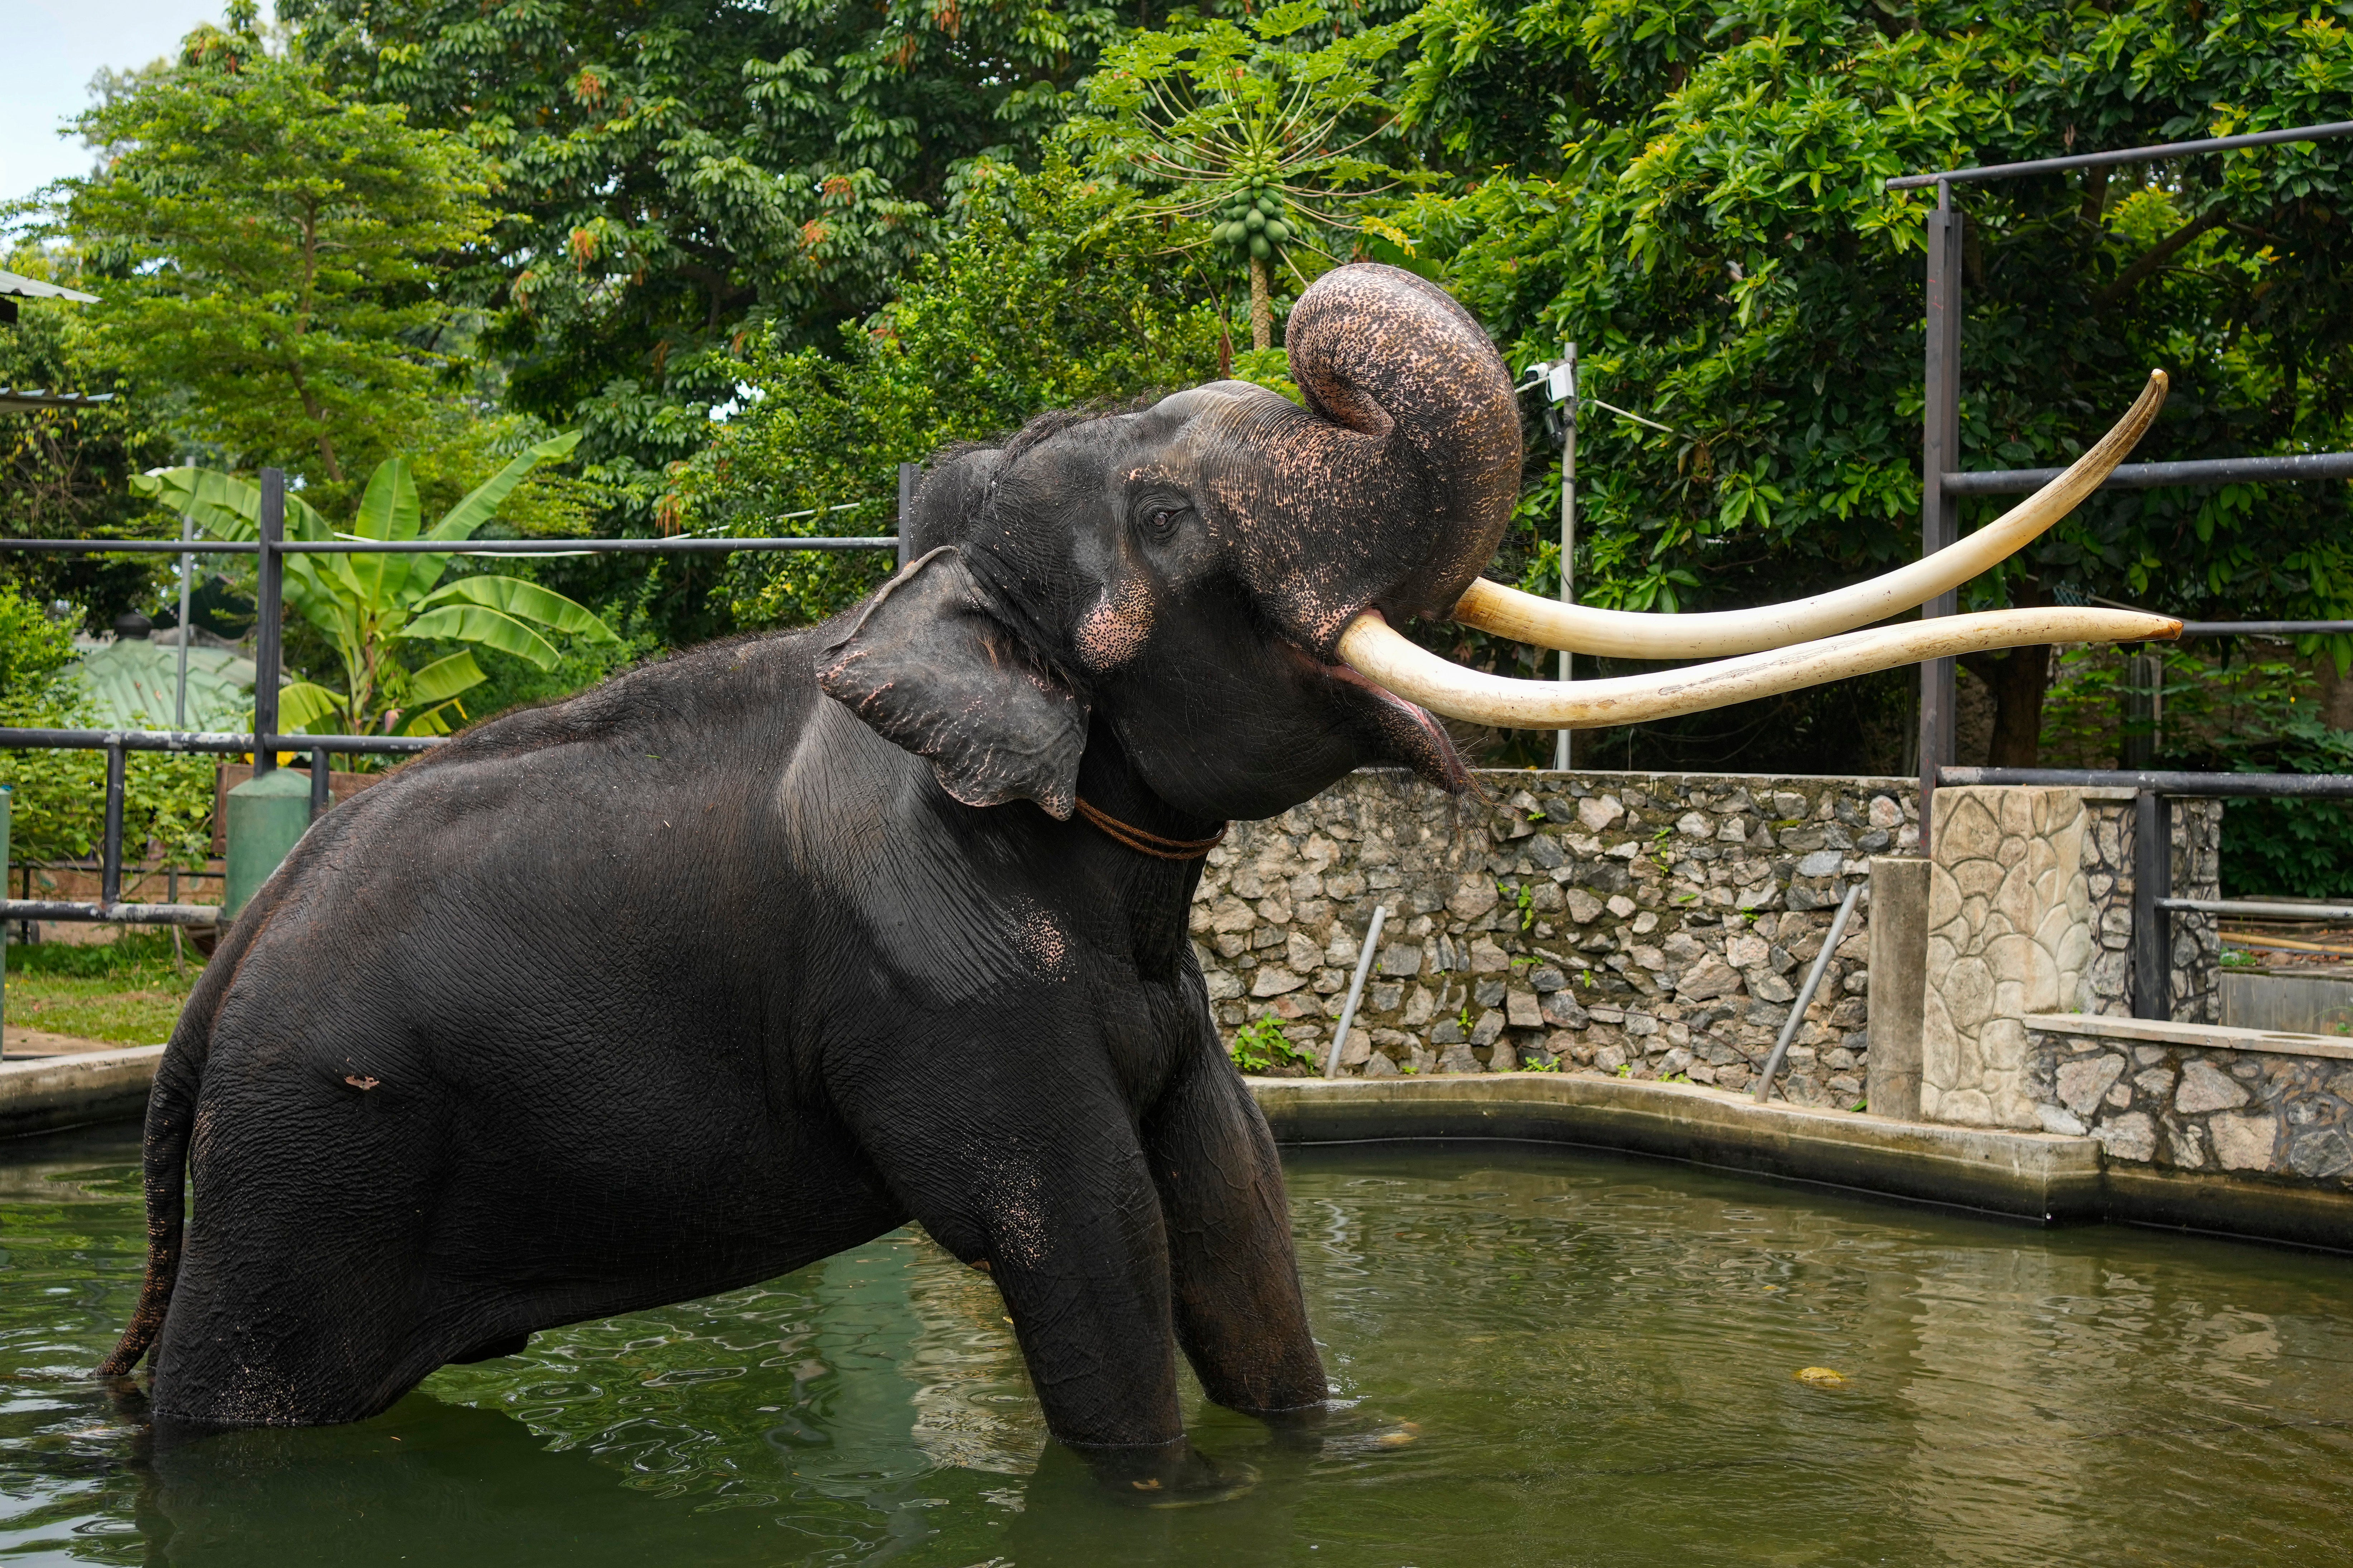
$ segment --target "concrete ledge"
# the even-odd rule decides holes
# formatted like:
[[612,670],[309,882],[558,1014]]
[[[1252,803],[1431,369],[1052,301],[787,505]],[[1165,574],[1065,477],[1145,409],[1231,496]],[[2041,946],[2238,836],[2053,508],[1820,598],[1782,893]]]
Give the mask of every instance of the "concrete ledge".
[[153,1046],[88,1052],[77,1055],[0,1062],[0,1137],[11,1137],[69,1127],[143,1117],[148,1093],[165,1047]]
[[2219,1026],[2071,1014],[2026,1016],[2021,1020],[2027,1030],[2196,1048],[2249,1051],[2353,1060],[2353,1038],[2239,1028]]
[[[2242,1175],[2171,1172],[2131,1162],[2105,1162],[2094,1139],[1912,1122],[1754,1100],[1713,1088],[1584,1075],[1509,1074],[1397,1079],[1246,1079],[1279,1142],[1293,1145],[1447,1139],[1502,1139],[1606,1149],[2048,1223],[2105,1219],[2353,1252],[2353,1195]],[[0,1138],[141,1117],[164,1047],[147,1047],[0,1064]]]
[[1622,1151],[2045,1222],[2103,1218],[2101,1151],[2091,1138],[1906,1122],[1776,1102],[1759,1106],[1746,1096],[1704,1087],[1574,1074],[1508,1074],[1403,1079],[1250,1079],[1250,1085],[1279,1142],[1296,1144],[1432,1138],[1516,1139]]
[[1248,1079],[1278,1142],[1291,1145],[1446,1139],[1505,1139],[1619,1151],[2051,1224],[2105,1220],[2339,1251],[2353,1251],[2353,1195],[2246,1174],[2171,1172],[2134,1162],[2107,1160],[2094,1138],[1926,1124],[1772,1103],[1704,1087],[1580,1075],[1510,1074],[1377,1080]]

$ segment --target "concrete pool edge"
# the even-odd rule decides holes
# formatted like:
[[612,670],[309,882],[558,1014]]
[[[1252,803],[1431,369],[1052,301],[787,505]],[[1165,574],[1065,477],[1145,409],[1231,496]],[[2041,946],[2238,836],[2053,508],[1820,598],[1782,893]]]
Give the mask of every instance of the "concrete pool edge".
[[0,1061],[0,1139],[104,1122],[142,1118],[149,1091],[165,1047],[153,1046]]
[[1702,1086],[1579,1075],[1514,1074],[1404,1079],[1247,1079],[1279,1143],[1293,1145],[1441,1139],[1497,1139],[1610,1150],[2048,1224],[2112,1221],[2338,1251],[2353,1251],[2353,1199],[2342,1194],[2213,1173],[2169,1173],[2108,1161],[2090,1137],[1919,1123],[1777,1102],[1759,1106],[1745,1096]]
[[[1770,1102],[1702,1086],[1569,1074],[1510,1074],[1394,1079],[1246,1079],[1279,1142],[1290,1145],[1451,1139],[1524,1141],[1613,1151],[2048,1224],[2111,1221],[2353,1253],[2353,1196],[2249,1176],[2179,1172],[2108,1159],[2091,1137],[1947,1126]],[[142,1118],[162,1046],[0,1062],[0,1139]]]

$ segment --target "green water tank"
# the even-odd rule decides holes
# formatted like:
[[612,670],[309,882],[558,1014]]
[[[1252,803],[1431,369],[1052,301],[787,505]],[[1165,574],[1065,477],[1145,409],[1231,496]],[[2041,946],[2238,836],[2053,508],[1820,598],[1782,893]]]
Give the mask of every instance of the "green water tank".
[[222,923],[233,921],[299,841],[310,823],[310,784],[306,774],[281,768],[257,776],[227,792],[226,868]]

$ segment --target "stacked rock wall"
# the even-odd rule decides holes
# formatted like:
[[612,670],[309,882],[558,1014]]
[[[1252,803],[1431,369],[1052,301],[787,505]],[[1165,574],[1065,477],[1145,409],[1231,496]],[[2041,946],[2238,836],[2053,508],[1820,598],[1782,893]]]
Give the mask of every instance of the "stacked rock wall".
[[[1341,1070],[1350,1076],[1589,1068],[1648,1079],[1681,1077],[1736,1089],[1746,1084],[1769,1050],[1849,882],[1867,876],[1869,856],[1916,849],[1916,805],[1911,780],[1529,772],[1482,773],[1490,802],[1453,799],[1396,772],[1364,772],[1275,819],[1240,825],[1208,861],[1191,915],[1196,946],[1225,1035],[1271,1017],[1289,1041],[1322,1064],[1374,906],[1390,910]],[[1864,1084],[1867,901],[1846,933],[1793,1044],[1783,1083],[1792,1100],[1853,1105]]]
[[2092,1135],[2110,1158],[2192,1171],[2252,1173],[2343,1188],[2353,1185],[2353,1042],[2200,1026],[2119,1026],[2055,1016],[2029,1018],[2029,1089],[2045,1131]]

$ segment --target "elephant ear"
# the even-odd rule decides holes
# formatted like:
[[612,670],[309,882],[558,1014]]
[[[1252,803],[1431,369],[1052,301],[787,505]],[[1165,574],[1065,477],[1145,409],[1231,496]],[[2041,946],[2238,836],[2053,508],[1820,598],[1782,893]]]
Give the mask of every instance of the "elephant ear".
[[1031,799],[1058,819],[1068,820],[1074,807],[1077,773],[1087,732],[1087,707],[1067,685],[1039,664],[1012,629],[993,591],[976,577],[954,546],[943,546],[920,558],[884,586],[845,635],[827,647],[817,672],[819,687],[885,739],[931,762],[943,787],[958,801],[976,807]]

